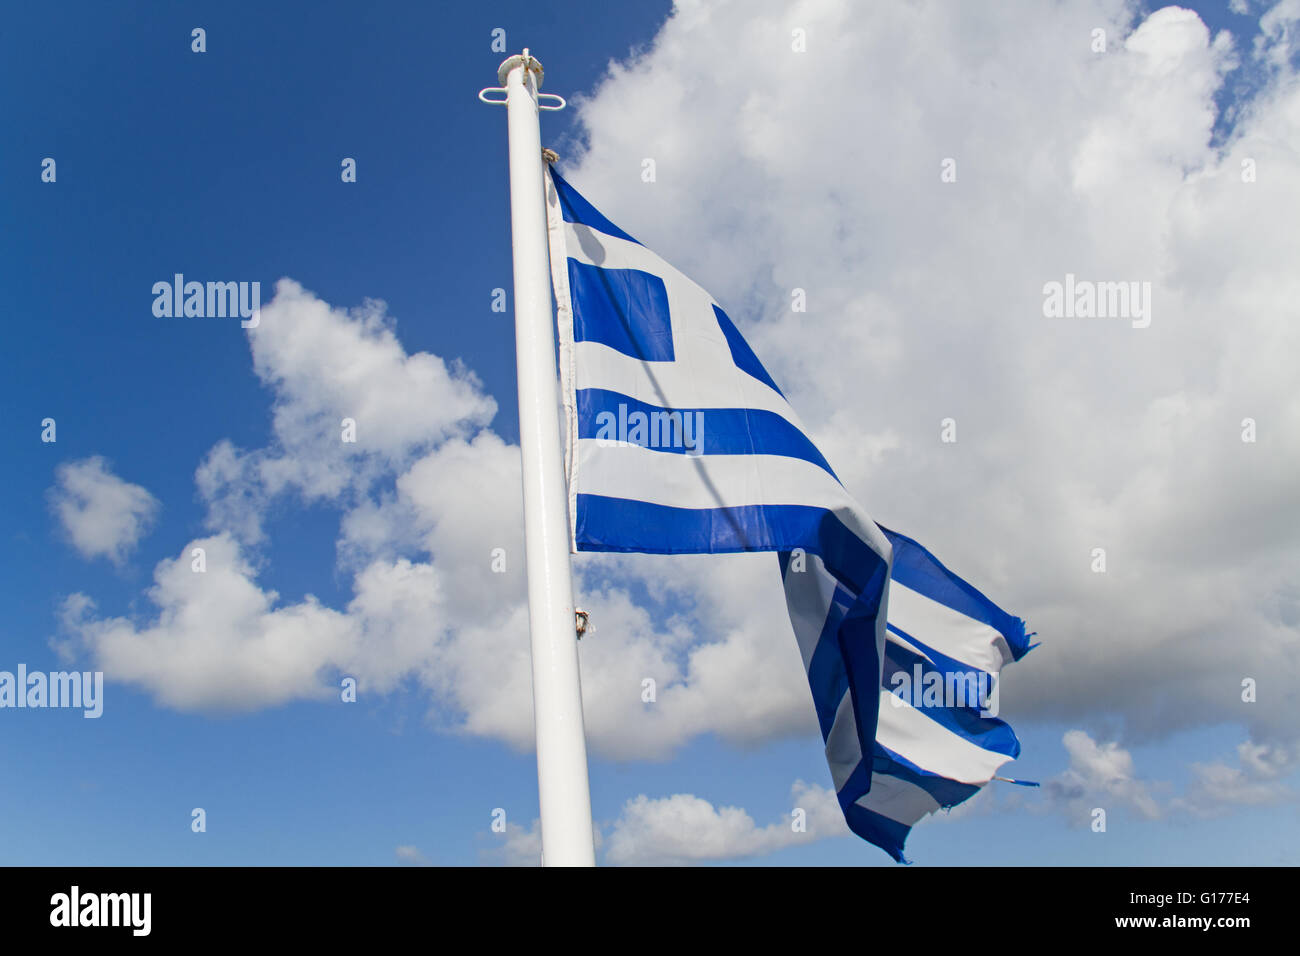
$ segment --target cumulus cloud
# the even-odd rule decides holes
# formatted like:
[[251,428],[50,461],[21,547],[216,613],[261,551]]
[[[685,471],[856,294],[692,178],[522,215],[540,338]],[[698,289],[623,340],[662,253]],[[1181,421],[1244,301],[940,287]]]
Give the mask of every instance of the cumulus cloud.
[[[772,823],[760,826],[744,808],[716,805],[698,796],[683,793],[655,799],[641,794],[625,802],[617,820],[595,829],[595,846],[605,864],[625,866],[668,866],[733,861],[767,855],[784,848],[849,834],[833,790],[800,780],[791,785],[791,813]],[[539,821],[534,820],[529,827],[508,823],[502,844],[484,853],[489,861],[508,866],[536,866],[540,860],[542,847]]]
[[[1075,720],[1100,711],[1121,717],[1126,738],[1148,741],[1191,726],[1237,721],[1256,739],[1295,734],[1287,687],[1299,684],[1300,542],[1290,529],[1300,511],[1300,395],[1294,387],[1300,242],[1289,212],[1300,205],[1300,85],[1295,84],[1290,2],[1273,6],[1258,51],[1226,33],[1212,34],[1193,11],[1170,6],[1145,16],[1119,0],[1059,6],[1023,0],[979,8],[943,3],[881,4],[682,3],[644,53],[612,66],[605,82],[578,103],[581,130],[561,148],[566,176],[609,217],[711,290],[750,339],[849,488],[879,521],[916,537],[1003,605],[1028,619],[1047,644],[1006,674],[1003,699],[1009,719]],[[1125,319],[1046,319],[1043,287],[1070,274],[1082,279],[1151,282],[1151,325],[1141,330]],[[1238,64],[1271,64],[1272,79],[1257,90],[1222,145],[1215,144],[1216,95]],[[1276,695],[1245,706],[1238,695],[1241,677],[1267,675]],[[957,442],[940,441],[941,420],[956,419]],[[1092,572],[1093,548],[1106,549],[1106,573]],[[792,28],[806,31],[806,53],[791,50]],[[645,157],[656,160],[655,182],[640,181]],[[806,293],[807,312],[792,312],[792,290]],[[1107,34],[1106,53],[1091,50],[1094,28]],[[745,68],[718,69],[720,47]],[[949,158],[957,180],[941,181]]]
[[429,866],[429,861],[421,851],[416,847],[412,845],[401,845],[395,848],[395,856],[400,863],[404,865],[419,866]]
[[1137,773],[1131,753],[1116,742],[1099,743],[1083,730],[1069,730],[1062,740],[1070,760],[1067,770],[1046,784],[1047,808],[1061,812],[1073,825],[1088,825],[1093,807],[1126,809],[1147,820],[1201,818],[1223,815],[1243,807],[1274,805],[1294,800],[1297,792],[1286,778],[1300,768],[1300,756],[1293,745],[1245,741],[1238,746],[1236,766],[1222,760],[1189,763],[1190,781],[1181,793],[1174,794],[1170,783],[1145,779]]
[[[527,827],[508,821],[504,834],[492,834],[497,845],[483,851],[479,854],[485,862],[500,866],[521,867],[539,867],[543,862],[543,846],[539,819],[535,819]],[[601,829],[593,824],[593,843],[598,856],[602,850],[605,841]]]
[[1294,64],[1295,53],[1300,49],[1300,30],[1296,30],[1300,22],[1300,0],[1280,0],[1264,11],[1259,20],[1260,34],[1256,39],[1254,50],[1256,58],[1262,61],[1275,72],[1281,73]]
[[[376,554],[364,539],[348,539],[360,568],[353,578],[353,598],[343,609],[328,608],[311,596],[288,604],[257,582],[258,569],[237,537],[225,533],[189,542],[177,556],[159,562],[148,597],[156,610],[135,618],[101,617],[83,594],[68,598],[64,615],[65,649],[86,650],[110,678],[138,685],[166,705],[185,710],[249,710],[304,699],[324,700],[336,693],[340,675],[356,676],[362,693],[386,692],[411,677],[430,692],[435,721],[444,729],[498,739],[524,751],[534,746],[518,450],[485,431],[471,440],[450,439],[399,476],[389,502],[369,506],[369,516],[386,527],[389,511],[403,515],[419,558],[395,555],[390,542]],[[744,745],[815,729],[797,650],[785,627],[783,599],[768,586],[776,571],[772,555],[758,555],[709,567],[706,558],[685,559],[660,581],[663,613],[636,600],[629,586],[653,572],[635,559],[614,563],[581,562],[579,601],[594,610],[596,631],[580,645],[589,743],[594,754],[625,759],[663,759],[694,736],[713,732]],[[754,595],[744,608],[698,603],[694,589]],[[203,572],[194,570],[201,549]]]
[[515,867],[536,867],[541,865],[542,847],[540,821],[535,819],[528,828],[508,821],[501,844],[486,851],[483,855],[486,860],[497,865]]
[[56,482],[48,494],[50,505],[68,539],[81,555],[89,559],[103,556],[119,566],[155,521],[160,504],[146,488],[125,481],[114,474],[104,458],[97,456],[62,464],[56,470]]
[[[165,705],[185,710],[250,710],[302,699],[324,700],[336,693],[341,675],[356,677],[362,694],[387,692],[410,678],[430,693],[433,720],[444,729],[498,739],[525,751],[534,746],[518,449],[478,424],[491,406],[465,374],[449,388],[471,389],[469,398],[444,410],[441,425],[411,427],[369,453],[371,496],[350,476],[322,491],[340,510],[339,560],[352,572],[353,597],[344,608],[329,608],[311,596],[289,603],[258,582],[261,517],[273,495],[265,469],[298,474],[300,492],[335,467],[319,448],[338,441],[329,424],[340,408],[316,416],[296,412],[282,418],[273,446],[244,452],[219,442],[200,469],[200,488],[215,502],[211,521],[226,526],[158,563],[148,597],[154,608],[129,617],[102,617],[84,594],[68,598],[63,618],[65,652],[85,651],[110,678],[140,686]],[[694,736],[713,732],[739,743],[756,743],[784,733],[816,733],[797,651],[788,633],[771,554],[718,562],[591,558],[579,560],[579,601],[593,610],[596,630],[581,646],[585,703],[592,753],[624,759],[663,759]],[[335,339],[342,354],[375,333],[376,312],[336,310],[287,281],[264,311],[259,329],[278,329],[285,343]],[[278,409],[304,409],[332,389],[304,372],[288,344],[267,349],[253,338],[253,353]],[[375,377],[365,383],[371,406],[399,410],[411,385],[400,374],[415,361],[385,332]],[[711,597],[725,592],[753,595],[741,606]],[[658,601],[634,595],[652,580]],[[421,368],[442,367],[427,355]]]
[[1191,764],[1193,780],[1184,795],[1173,801],[1173,809],[1198,817],[1219,816],[1244,806],[1268,806],[1296,800],[1296,790],[1284,779],[1300,767],[1300,753],[1294,745],[1266,744],[1247,741],[1238,746],[1238,766],[1233,766],[1222,761]]
[[199,490],[210,506],[209,526],[215,530],[229,530],[254,543],[261,539],[261,516],[269,498],[295,491],[306,501],[339,501],[368,488],[375,479],[413,461],[421,452],[453,436],[468,434],[490,421],[496,410],[495,400],[484,393],[470,370],[425,352],[407,354],[396,336],[395,324],[382,301],[370,300],[351,312],[330,306],[290,279],[281,279],[257,326],[248,330],[254,370],[274,396],[272,410],[273,445],[247,453],[224,441],[215,445],[195,474]]
[[323,606],[313,598],[285,607],[276,607],[277,594],[262,590],[238,545],[229,535],[194,540],[180,556],[159,562],[148,597],[159,608],[156,617],[141,626],[125,618],[96,616],[94,604],[83,595],[74,595],[64,603],[63,628],[72,637],[63,644],[65,651],[85,649],[109,678],[144,686],[162,704],[180,709],[243,710],[277,704],[298,696],[324,698],[319,672],[328,665],[343,660],[354,636],[353,624],[346,615]]
[[[1022,0],[995,5],[808,3],[795,8],[774,1],[679,5],[654,42],[585,97],[574,97],[581,135],[568,149],[566,174],[602,211],[710,289],[749,337],[846,483],[878,520],[916,537],[1010,610],[1028,618],[1047,645],[1004,675],[1004,716],[1079,721],[1100,712],[1121,718],[1126,743],[1228,720],[1245,726],[1251,739],[1236,768],[1211,762],[1183,798],[1202,807],[1274,796],[1261,747],[1291,747],[1300,631],[1300,546],[1287,519],[1300,512],[1300,396],[1293,387],[1300,242],[1289,211],[1300,206],[1300,103],[1286,3],[1274,7],[1259,47],[1248,52],[1179,7],[1141,16],[1120,0],[1057,6]],[[159,564],[144,617],[103,618],[79,595],[68,602],[69,646],[87,649],[111,678],[134,682],[174,708],[251,708],[328,695],[339,672],[382,692],[411,677],[429,692],[438,726],[531,747],[533,743],[517,451],[489,429],[495,405],[467,370],[425,353],[407,354],[380,304],[344,311],[285,279],[249,336],[254,368],[271,396],[274,438],[265,449],[216,444],[195,475],[209,509],[208,573],[192,573],[188,548]],[[576,561],[580,598],[597,628],[580,646],[590,742],[596,755],[659,760],[699,733],[750,744],[816,729],[770,555],[672,558],[582,555]],[[334,610],[310,598],[286,605],[257,583],[254,558],[269,502],[292,494],[339,510],[341,566],[352,575],[352,601]],[[763,852],[787,837],[743,814],[680,795],[630,803],[609,841],[613,859],[644,860],[654,844],[694,859],[673,833],[695,826],[725,830],[724,851]],[[1052,791],[1066,807],[1100,793],[1147,817],[1161,806],[1123,747],[1074,732],[1064,742],[1071,764]],[[1066,277],[1152,283],[1152,323],[1043,317],[1043,286]],[[1245,59],[1271,70],[1224,144],[1214,145],[1215,94]],[[1238,690],[1245,676],[1259,680],[1259,701],[1244,704]],[[958,442],[940,442],[940,421],[956,418]],[[791,28],[806,30],[807,52],[791,50]],[[1095,27],[1110,37],[1105,55],[1090,49]],[[356,443],[340,441],[343,418],[356,421]],[[641,182],[644,158],[656,159],[656,182]],[[1096,547],[1107,550],[1106,574],[1091,570]],[[793,289],[806,292],[808,311],[791,312]],[[717,69],[722,47],[744,68]],[[1255,422],[1256,441],[1242,442],[1244,418]],[[949,158],[957,180],[940,180]]]
[[[691,793],[653,799],[642,794],[628,801],[606,840],[605,862],[615,865],[674,865],[735,860],[769,854],[783,848],[848,833],[835,793],[831,789],[796,781],[791,790],[793,813],[803,813],[760,827],[742,807],[717,806]],[[796,829],[797,818],[802,828]]]
[[1069,758],[1068,769],[1046,785],[1049,800],[1073,823],[1082,827],[1090,822],[1092,809],[1099,806],[1109,812],[1118,807],[1128,808],[1147,820],[1162,816],[1162,811],[1148,784],[1137,777],[1131,754],[1114,742],[1099,744],[1083,730],[1070,730],[1064,735],[1063,743]]

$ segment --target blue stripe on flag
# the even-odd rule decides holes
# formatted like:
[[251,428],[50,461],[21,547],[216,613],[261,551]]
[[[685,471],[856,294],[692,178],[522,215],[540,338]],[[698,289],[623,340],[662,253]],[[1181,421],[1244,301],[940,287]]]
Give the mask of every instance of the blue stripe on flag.
[[841,660],[836,638],[852,600],[851,595],[841,587],[836,587],[835,597],[807,668],[807,676],[823,740],[827,738],[833,725],[839,703],[848,687],[848,677]]
[[721,308],[714,304],[713,310],[729,347],[733,361],[740,369],[771,388],[784,398],[782,393],[734,324]]
[[914,645],[922,653],[932,661],[934,666],[941,670],[952,671],[990,673],[957,660],[937,650],[891,622],[887,624],[888,631],[900,638]]
[[942,808],[951,808],[972,797],[982,789],[980,785],[965,783],[922,770],[899,755],[877,743],[873,749],[872,772],[876,775],[893,776],[913,784],[929,793]]
[[[945,671],[935,667],[917,654],[892,642],[886,644],[885,663],[882,676],[882,688],[908,702],[918,711],[948,730],[987,750],[1004,754],[1013,759],[1019,755],[1020,744],[1010,726],[996,717],[980,717],[980,706],[958,706],[948,702],[946,676],[950,674],[987,679],[991,676],[985,672],[967,668],[957,671]],[[937,706],[925,706],[924,701],[924,686],[930,675],[938,676],[941,703]],[[921,688],[916,687],[915,675],[919,666],[922,680]],[[906,682],[896,682],[896,675],[906,676]]]
[[[880,702],[880,662],[876,644],[877,623],[889,564],[828,509],[801,505],[758,505],[705,509],[685,509],[633,500],[578,493],[575,542],[580,551],[628,551],[658,553],[682,553],[778,550],[786,553],[797,548],[819,557],[851,602],[829,622],[813,655],[816,663],[808,675],[824,739],[829,731],[846,687],[851,695],[854,731],[862,754],[871,752]],[[617,535],[604,537],[612,529]]]
[[1005,612],[971,585],[950,571],[930,552],[914,540],[880,526],[894,548],[894,564],[892,579],[957,612],[993,627],[1005,638],[1015,660],[1021,659],[1032,647],[1029,642],[1024,621]]
[[[729,408],[667,408],[634,399],[620,393],[601,389],[585,388],[576,390],[579,439],[609,437],[627,440],[616,432],[614,436],[602,435],[597,416],[608,413],[616,425],[636,412],[646,416],[646,421],[663,424],[669,415],[679,416],[675,429],[680,436],[683,417],[692,416],[691,421],[702,421],[702,448],[689,448],[681,441],[675,447],[661,440],[654,445],[647,428],[644,442],[632,442],[658,451],[715,455],[777,455],[808,461],[835,477],[830,465],[803,432],[779,414],[763,409]],[[656,432],[662,440],[663,428],[657,427]]]
[[800,550],[820,556],[849,590],[861,594],[886,566],[885,561],[851,531],[829,509],[802,505],[753,505],[699,509],[681,508],[635,500],[577,493],[575,538],[578,550],[673,554]]
[[841,807],[850,830],[860,837],[880,847],[898,862],[908,863],[903,854],[904,844],[911,828],[906,825],[842,798]]

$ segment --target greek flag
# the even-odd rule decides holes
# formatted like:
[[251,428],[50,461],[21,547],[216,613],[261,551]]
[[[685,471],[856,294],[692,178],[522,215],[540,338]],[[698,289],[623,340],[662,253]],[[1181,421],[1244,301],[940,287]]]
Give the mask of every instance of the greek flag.
[[1023,622],[1004,613],[911,540],[879,527],[844,488],[778,387],[722,308],[706,291],[605,218],[557,173],[548,169],[546,188],[551,267],[557,309],[571,527],[574,550],[658,553],[777,552],[791,622],[803,659],[838,799],[850,829],[900,860],[907,832],[923,815],[968,799],[1020,750],[1013,731],[993,714],[999,667],[1029,650]]

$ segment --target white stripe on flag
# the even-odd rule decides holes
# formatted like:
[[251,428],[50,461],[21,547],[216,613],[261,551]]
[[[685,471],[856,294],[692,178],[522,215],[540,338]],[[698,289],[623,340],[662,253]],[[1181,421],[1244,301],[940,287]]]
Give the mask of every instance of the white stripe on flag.
[[888,620],[890,624],[931,648],[968,666],[996,675],[1003,665],[1012,661],[1013,657],[1004,637],[992,627],[956,611],[893,580],[890,590]]
[[838,706],[831,730],[826,738],[825,753],[836,791],[840,791],[862,758],[850,693],[846,690]]
[[[784,418],[801,431],[806,433],[798,417],[780,395],[763,383],[749,376],[731,376],[703,375],[693,362],[689,368],[679,363],[649,362],[621,353],[601,343],[583,341],[574,344],[577,367],[577,388],[598,388],[619,393],[649,404],[665,405],[665,396],[689,395],[694,408],[746,408],[772,412]],[[731,361],[729,352],[725,360]]]
[[959,782],[982,785],[990,782],[1000,766],[1011,759],[1005,754],[985,749],[944,727],[900,697],[882,689],[876,739],[879,744],[924,770]]
[[[876,742],[923,770],[958,782],[983,785],[990,781],[1002,765],[1012,759],[1001,753],[987,750],[951,731],[902,699],[882,689],[876,736]],[[849,699],[850,695],[846,692],[839,705],[826,745],[826,754],[837,792],[862,758]],[[872,774],[872,789],[882,775]]]
[[609,269],[634,269],[647,272],[661,277],[668,281],[677,280],[699,289],[699,285],[680,272],[647,247],[596,230],[584,225],[565,221],[561,224],[567,257],[582,263]]
[[788,570],[784,579],[784,585],[789,613],[806,672],[823,631],[838,583],[837,579],[828,573],[819,556],[812,554],[805,554],[799,558],[807,563],[804,571]]
[[582,492],[687,509],[703,509],[757,505],[803,505],[833,510],[846,527],[879,554],[889,554],[889,544],[877,525],[862,518],[860,509],[837,480],[823,469],[805,460],[776,455],[712,455],[696,456],[655,450],[637,445],[602,443],[597,439],[583,439],[578,442],[583,479]]
[[910,782],[888,774],[875,773],[872,778],[871,790],[855,802],[859,805],[907,826],[912,826],[925,816],[940,809],[940,805],[930,793]]

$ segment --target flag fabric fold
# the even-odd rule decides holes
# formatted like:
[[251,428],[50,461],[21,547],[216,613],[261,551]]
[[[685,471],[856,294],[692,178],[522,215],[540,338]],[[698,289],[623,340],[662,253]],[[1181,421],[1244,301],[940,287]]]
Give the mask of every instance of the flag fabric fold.
[[[792,627],[804,663],[835,789],[850,829],[900,860],[907,830],[925,814],[966,800],[1020,751],[1014,732],[988,710],[1001,666],[1028,651],[1023,622],[1004,613],[912,540],[879,527],[845,489],[774,381],[722,308],[707,292],[603,216],[552,168],[546,182],[551,268],[556,301],[571,531],[574,550],[659,553],[777,552]],[[972,691],[957,701],[947,691],[959,684]]]

